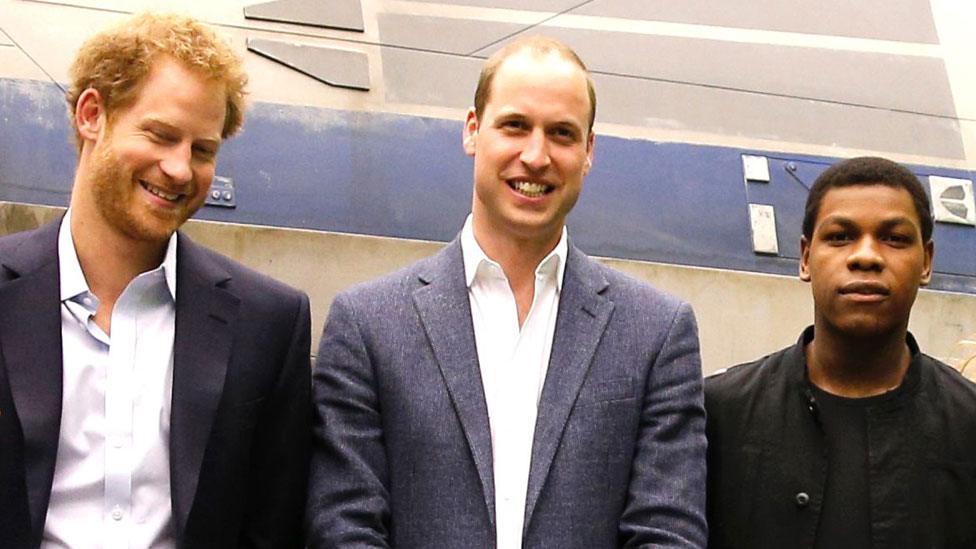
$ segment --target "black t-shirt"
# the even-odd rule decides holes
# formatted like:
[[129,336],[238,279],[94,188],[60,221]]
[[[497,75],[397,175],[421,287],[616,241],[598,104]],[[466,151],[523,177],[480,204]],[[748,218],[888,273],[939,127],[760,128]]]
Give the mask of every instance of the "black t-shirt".
[[868,459],[867,409],[887,398],[889,394],[863,398],[849,398],[833,395],[813,386],[812,394],[816,402],[818,419],[825,434],[828,468],[823,504],[815,544],[816,548],[837,548],[854,549],[871,547],[870,511],[870,495],[868,473]]

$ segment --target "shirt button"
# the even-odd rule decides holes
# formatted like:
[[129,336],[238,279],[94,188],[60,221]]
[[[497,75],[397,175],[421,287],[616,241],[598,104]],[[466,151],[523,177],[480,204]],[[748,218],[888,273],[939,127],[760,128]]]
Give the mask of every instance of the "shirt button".
[[810,498],[808,494],[804,492],[800,492],[795,495],[795,502],[797,506],[801,508],[806,507],[809,503]]
[[119,506],[115,506],[112,511],[111,514],[112,518],[117,521],[121,520],[123,516],[123,512],[121,508]]

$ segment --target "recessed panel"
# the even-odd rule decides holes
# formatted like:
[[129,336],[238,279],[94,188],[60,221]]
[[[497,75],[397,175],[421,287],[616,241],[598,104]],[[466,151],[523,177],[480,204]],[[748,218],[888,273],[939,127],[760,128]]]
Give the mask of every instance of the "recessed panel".
[[687,0],[668,2],[659,2],[644,0],[593,0],[572,11],[573,14],[742,28],[924,43],[939,43],[929,0],[901,0],[894,2],[887,0],[822,0],[815,2],[768,0]]
[[517,0],[412,0],[418,3],[442,4],[446,5],[476,7],[544,12],[560,12],[568,10],[580,4],[580,0],[533,0],[529,2]]
[[387,102],[465,109],[472,105],[478,77],[483,60],[474,58],[393,48],[382,48],[385,89],[385,98]]
[[363,32],[364,29],[361,0],[278,0],[270,2],[250,5],[244,8],[245,18],[288,23],[316,27],[330,28]]
[[287,66],[329,85],[362,90],[370,90],[368,57],[362,52],[345,50],[328,47],[288,43],[274,40],[250,39],[247,43],[248,50]]
[[[595,71],[796,97],[955,117],[955,106],[943,59],[815,48],[718,41],[692,38],[546,27],[542,31],[564,41],[577,51],[590,69]],[[870,75],[870,85],[865,84],[865,75]],[[905,85],[909,81],[925,85]]]
[[792,143],[801,143],[870,151],[954,159],[966,159],[958,120],[829,103],[671,83],[597,74],[594,78],[598,97],[597,121],[662,129],[754,138]]
[[523,29],[524,25],[497,22],[418,16],[390,13],[381,13],[377,16],[381,43],[386,46],[395,46],[462,55],[468,55]]

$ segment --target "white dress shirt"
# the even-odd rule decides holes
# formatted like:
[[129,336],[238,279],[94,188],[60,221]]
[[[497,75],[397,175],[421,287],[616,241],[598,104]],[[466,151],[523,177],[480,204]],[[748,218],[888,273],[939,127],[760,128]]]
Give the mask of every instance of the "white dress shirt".
[[168,444],[172,387],[176,278],[176,235],[171,236],[162,265],[133,279],[118,298],[112,312],[110,337],[94,322],[99,300],[90,290],[80,266],[71,235],[69,209],[58,232],[63,366],[62,413],[56,466],[41,548],[163,549],[175,547],[171,524],[171,506]]
[[489,417],[492,445],[496,516],[496,539],[498,549],[517,549],[522,547],[522,535],[535,422],[550,355],[568,246],[565,227],[556,248],[540,262],[535,271],[535,286],[532,306],[520,330],[516,301],[508,280],[500,265],[485,255],[474,236],[470,214],[461,232],[461,244],[480,369]]

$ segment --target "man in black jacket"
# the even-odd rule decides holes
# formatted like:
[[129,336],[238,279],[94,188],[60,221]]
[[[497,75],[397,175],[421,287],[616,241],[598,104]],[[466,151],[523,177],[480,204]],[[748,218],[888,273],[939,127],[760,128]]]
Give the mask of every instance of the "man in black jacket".
[[918,288],[931,280],[933,250],[930,202],[917,178],[902,166],[882,158],[854,158],[831,167],[816,180],[807,199],[801,242],[800,278],[811,284],[815,311],[814,325],[806,329],[795,345],[754,362],[735,367],[706,380],[708,452],[708,513],[711,547],[976,547],[976,387],[945,364],[921,353],[907,326]]

